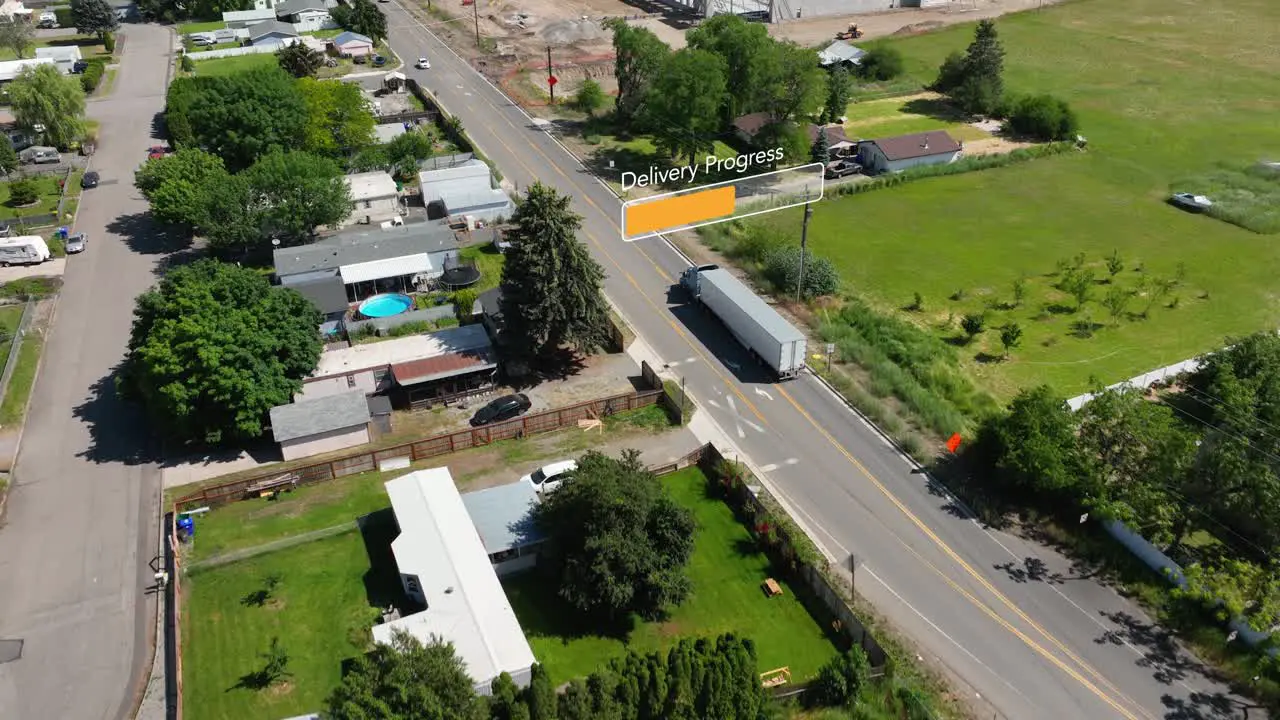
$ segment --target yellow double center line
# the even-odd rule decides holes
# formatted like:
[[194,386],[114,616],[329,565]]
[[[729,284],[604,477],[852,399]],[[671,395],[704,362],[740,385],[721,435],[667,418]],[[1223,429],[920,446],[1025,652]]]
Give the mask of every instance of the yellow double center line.
[[[855,457],[808,413],[780,384],[776,389],[810,424],[919,529],[970,576],[1032,628],[1113,694],[1139,709],[1137,716],[1075,669],[1003,618],[984,602],[964,589],[937,567],[900,539],[904,547],[923,564],[928,567],[958,593],[1031,648],[1081,684],[1129,720],[1156,718],[1121,691],[1105,677],[1030,617],[988,581],[957,553],[894,495]],[[745,394],[711,362],[698,344],[692,342],[685,331],[661,308],[654,302],[634,278],[613,256],[592,232],[584,231],[590,241],[627,280],[656,314],[665,316],[669,325],[677,334],[763,423],[770,424]],[[530,177],[537,178],[538,174],[524,162],[520,155],[495,131],[493,136],[521,166]],[[539,154],[556,173],[572,186],[578,186],[561,168],[533,142],[527,146]],[[586,202],[616,228],[617,222],[584,192],[579,192],[578,197]],[[521,129],[509,119],[498,105],[485,98],[484,102],[517,134]],[[636,247],[662,279],[675,282],[641,247]]]

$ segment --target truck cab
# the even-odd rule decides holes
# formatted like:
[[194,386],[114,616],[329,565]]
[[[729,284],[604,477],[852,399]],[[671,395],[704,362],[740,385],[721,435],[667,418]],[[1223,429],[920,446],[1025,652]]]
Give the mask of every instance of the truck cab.
[[688,268],[682,273],[681,280],[681,284],[695,301],[700,297],[700,286],[699,275],[703,272],[718,269],[718,266],[714,264],[707,264],[699,266],[692,266]]

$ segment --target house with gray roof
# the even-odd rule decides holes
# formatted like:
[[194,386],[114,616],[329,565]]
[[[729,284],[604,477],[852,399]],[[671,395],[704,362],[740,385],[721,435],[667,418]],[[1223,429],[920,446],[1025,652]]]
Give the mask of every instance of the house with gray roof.
[[293,25],[275,19],[272,19],[257,23],[248,27],[250,45],[255,46],[283,45],[287,41],[291,41],[300,35]]
[[515,207],[509,196],[494,182],[490,168],[484,161],[474,158],[462,164],[452,167],[421,171],[419,175],[422,197],[429,218],[464,218],[468,217],[493,223],[511,216]]
[[517,482],[462,494],[462,500],[493,566],[499,578],[518,572],[530,569],[536,565],[539,547],[546,538],[537,527],[533,514],[538,501],[538,495],[532,484],[527,482]]
[[370,443],[370,409],[364,391],[357,389],[351,391],[309,399],[272,408],[269,413],[273,437],[279,445],[283,459],[287,461]]
[[280,20],[292,24],[297,32],[311,32],[339,27],[331,18],[328,4],[323,0],[285,0],[275,5],[276,17]]
[[458,256],[459,242],[453,230],[441,223],[427,222],[400,225],[384,229],[372,225],[339,233],[309,245],[275,249],[273,257],[277,280],[286,287],[318,282],[327,283],[332,287],[335,281],[341,283],[349,303],[358,302],[376,294],[388,292],[413,292],[418,286],[444,273],[446,260]]

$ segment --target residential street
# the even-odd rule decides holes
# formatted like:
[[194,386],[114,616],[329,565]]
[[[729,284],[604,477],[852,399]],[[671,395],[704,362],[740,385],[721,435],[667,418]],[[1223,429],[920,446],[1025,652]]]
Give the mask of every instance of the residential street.
[[771,383],[714,319],[685,305],[684,295],[672,286],[687,261],[659,239],[624,244],[620,238],[618,200],[547,133],[393,2],[388,7],[392,46],[400,57],[429,56],[432,70],[403,69],[432,91],[459,118],[483,151],[519,189],[539,180],[573,197],[575,210],[584,216],[583,237],[608,274],[606,292],[645,343],[687,381],[691,395],[842,566],[855,556],[857,589],[926,653],[945,665],[972,693],[993,706],[981,715],[1011,720],[1064,718],[1244,718],[1246,703],[1209,679],[1137,607],[1092,580],[1073,575],[1069,562],[1050,550],[977,525],[960,505],[941,492],[811,375],[783,384]]
[[145,203],[132,186],[132,175],[155,135],[152,121],[162,113],[172,39],[168,28],[129,24],[119,31],[128,38],[120,71],[111,96],[89,102],[89,115],[101,123],[100,143],[90,165],[102,174],[101,186],[85,191],[75,229],[90,234],[89,250],[68,260],[54,325],[47,341],[0,534],[0,638],[24,640],[21,659],[0,666],[0,716],[8,720],[110,720],[132,716],[135,688],[151,665],[150,635],[154,632],[154,596],[143,592],[154,581],[148,564],[157,553],[159,474],[148,458],[149,437],[131,408],[115,399],[112,375],[126,348],[135,296],[154,282],[157,265],[172,249],[148,226]]

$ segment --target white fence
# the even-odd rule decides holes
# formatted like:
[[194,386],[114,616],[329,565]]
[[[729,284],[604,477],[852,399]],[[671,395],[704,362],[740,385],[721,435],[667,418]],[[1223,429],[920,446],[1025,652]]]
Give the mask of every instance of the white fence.
[[310,36],[284,39],[278,44],[274,43],[264,45],[229,48],[188,53],[185,55],[195,61],[206,60],[266,53],[273,53],[284,46],[303,41]]
[[[1200,363],[1200,358],[1193,358],[1170,366],[1164,367],[1107,387],[1108,390],[1130,387],[1142,390],[1149,388],[1154,384],[1185,373],[1193,372],[1199,369]],[[1067,404],[1073,412],[1078,410],[1090,401],[1094,397],[1094,393],[1087,393],[1067,400]]]

